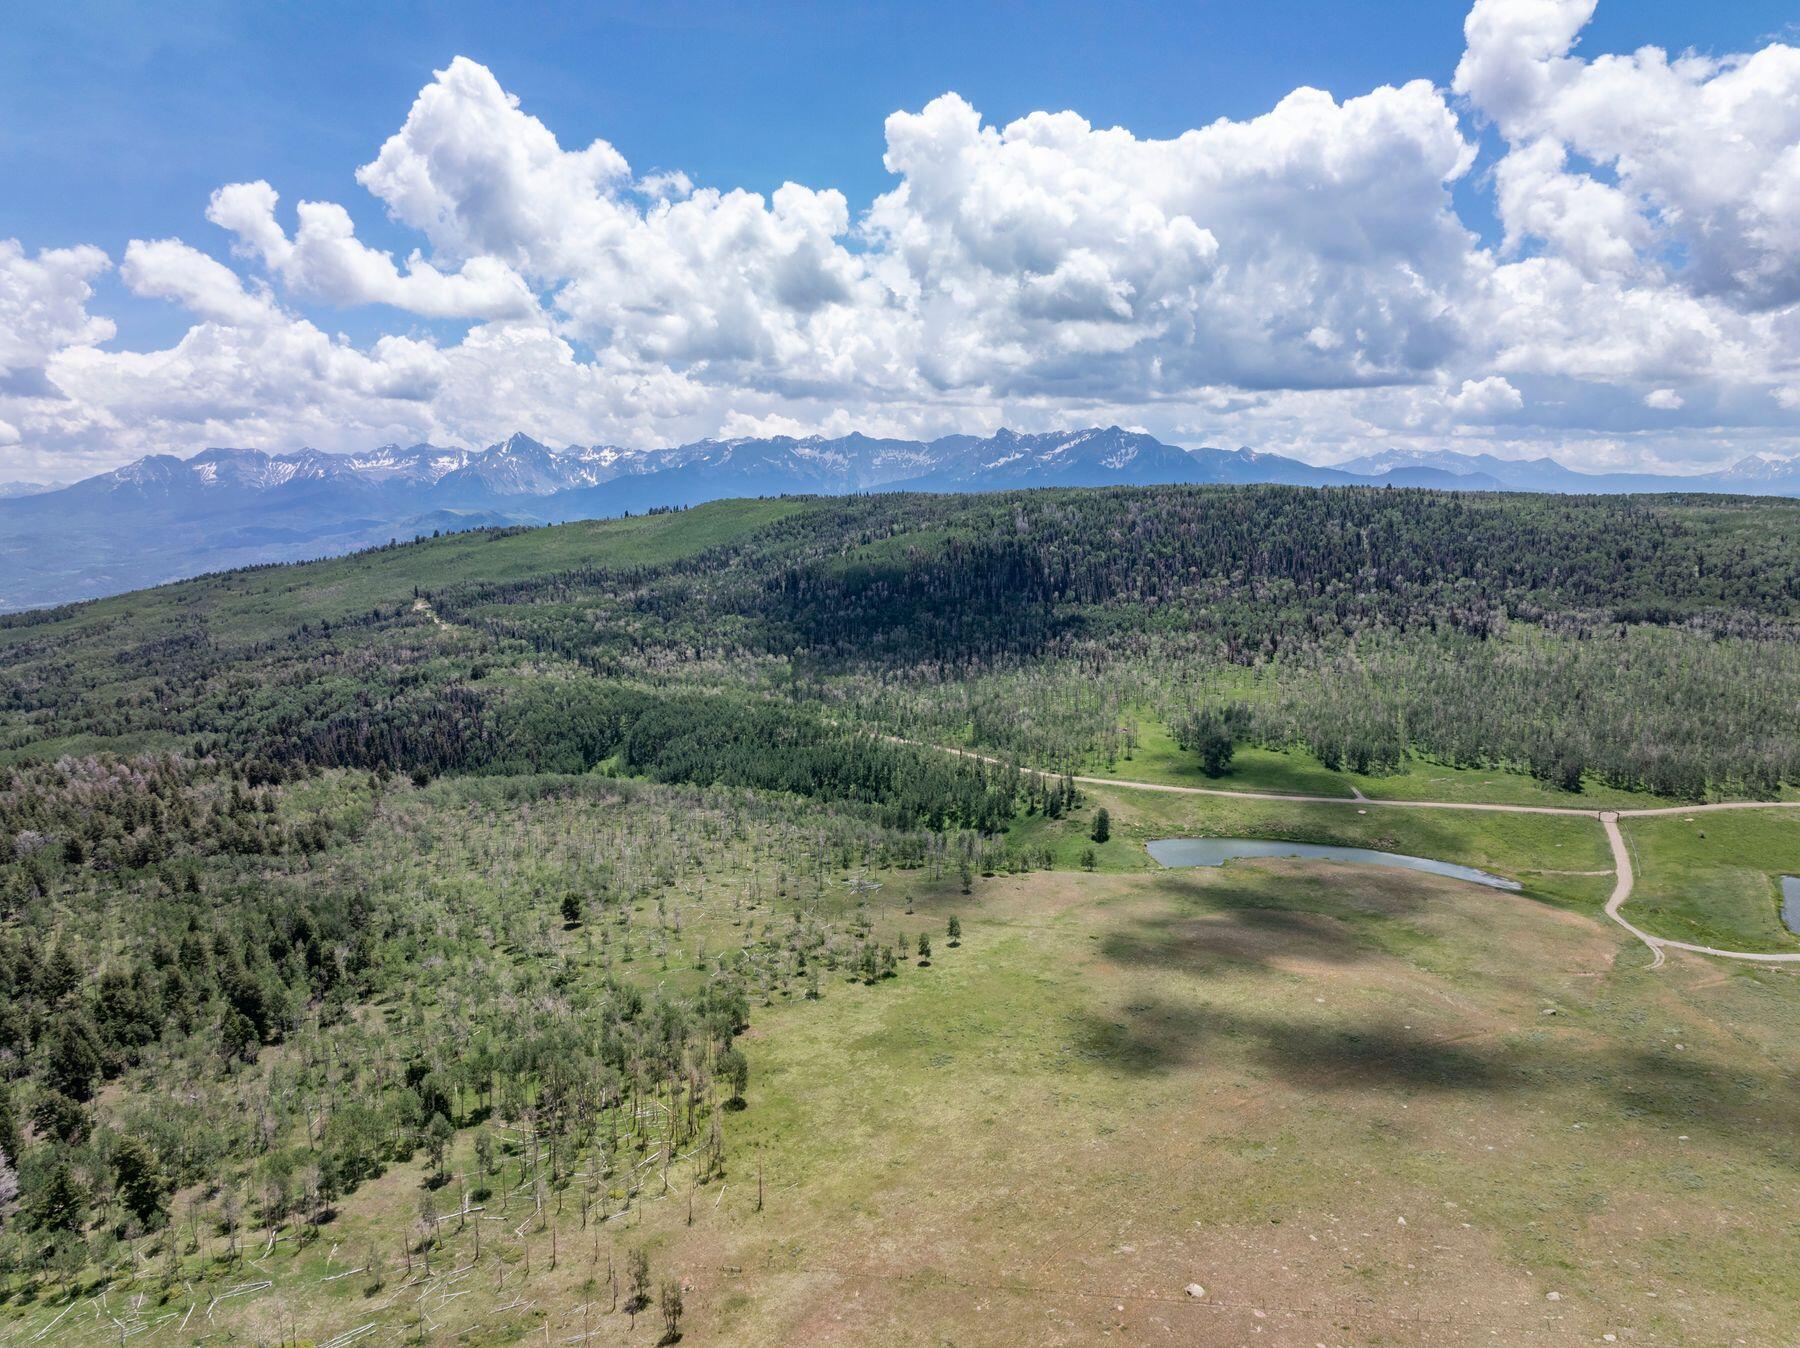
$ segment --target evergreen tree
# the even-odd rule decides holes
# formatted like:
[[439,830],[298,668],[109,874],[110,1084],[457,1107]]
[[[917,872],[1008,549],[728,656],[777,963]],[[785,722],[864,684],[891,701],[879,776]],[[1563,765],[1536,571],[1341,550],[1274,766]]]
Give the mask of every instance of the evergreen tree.
[[74,1013],[67,1016],[51,1043],[45,1065],[44,1080],[47,1087],[79,1103],[90,1099],[103,1066],[95,1032],[85,1015]]
[[1221,777],[1228,769],[1235,752],[1233,729],[1226,716],[1212,709],[1205,709],[1191,716],[1178,730],[1177,740],[1181,747],[1198,756],[1202,770],[1208,777]]
[[77,1181],[68,1163],[59,1159],[54,1164],[38,1190],[28,1203],[28,1223],[34,1229],[47,1232],[79,1233],[85,1225],[89,1198],[87,1190]]
[[165,1180],[160,1172],[155,1154],[138,1139],[127,1137],[121,1139],[114,1150],[112,1162],[116,1191],[120,1201],[146,1230],[160,1224],[167,1190]]

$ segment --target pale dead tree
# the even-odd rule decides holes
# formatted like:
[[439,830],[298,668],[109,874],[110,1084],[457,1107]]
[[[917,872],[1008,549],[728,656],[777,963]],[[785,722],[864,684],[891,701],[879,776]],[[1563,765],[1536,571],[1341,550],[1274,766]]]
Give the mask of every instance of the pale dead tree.
[[4,1150],[0,1148],[0,1226],[4,1225],[11,1206],[18,1198],[20,1191],[19,1177]]

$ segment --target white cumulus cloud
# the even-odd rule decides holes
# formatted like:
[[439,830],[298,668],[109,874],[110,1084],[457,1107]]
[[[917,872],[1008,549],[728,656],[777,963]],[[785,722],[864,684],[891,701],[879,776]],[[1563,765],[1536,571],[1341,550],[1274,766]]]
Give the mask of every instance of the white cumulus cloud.
[[[1595,0],[1477,0],[1465,24],[1468,46],[1455,76],[1455,88],[1496,125],[1511,147],[1499,168],[1502,213],[1509,235],[1533,235],[1587,263],[1617,268],[1633,255],[1645,266],[1678,272],[1690,288],[1750,308],[1792,304],[1800,295],[1800,47],[1775,42],[1754,53],[1726,56],[1672,55],[1656,47],[1586,60],[1573,53],[1578,35],[1595,10]],[[1564,168],[1568,156],[1579,157],[1580,167]]]
[[39,367],[52,353],[66,346],[88,344],[111,339],[116,329],[110,320],[87,313],[86,305],[93,295],[92,280],[110,266],[105,253],[91,246],[42,250],[30,257],[16,240],[0,239],[0,372],[24,371]]
[[1465,380],[1459,391],[1448,400],[1450,409],[1459,417],[1468,418],[1490,417],[1521,409],[1525,403],[1519,390],[1503,377],[1490,376],[1479,380]]
[[234,270],[176,239],[155,241],[132,240],[128,245],[120,270],[121,277],[136,294],[178,302],[198,317],[230,324],[250,324],[270,321],[276,312],[268,296],[250,293]]
[[291,240],[276,219],[277,193],[268,183],[260,182],[230,184],[214,193],[207,214],[210,221],[236,233],[242,248],[252,252],[295,293],[344,308],[378,302],[431,318],[518,319],[535,315],[539,305],[525,281],[505,263],[487,255],[468,258],[455,272],[443,272],[415,251],[402,272],[390,255],[358,242],[349,212],[334,202],[302,201],[297,207],[298,227]]
[[[888,190],[860,205],[832,186],[788,183],[767,194],[695,181],[677,166],[639,170],[608,140],[566,145],[481,63],[459,56],[425,82],[402,123],[354,174],[373,201],[298,201],[288,215],[274,180],[225,183],[204,207],[217,236],[132,241],[116,260],[85,246],[35,252],[0,240],[0,420],[14,436],[3,465],[61,476],[142,454],[219,443],[354,448],[385,438],[485,442],[521,424],[562,440],[661,444],[734,429],[858,429],[901,434],[1118,421],[1191,442],[1248,444],[1317,459],[1473,438],[1501,453],[1557,453],[1595,465],[1725,462],[1748,449],[1800,450],[1800,51],[1779,41],[1731,55],[1590,52],[1581,42],[1596,0],[1474,0],[1457,70],[1367,91],[1294,90],[1263,113],[1153,139],[1061,110],[994,124],[955,92],[892,114],[884,125]],[[115,260],[124,288],[184,307],[193,323],[162,350],[121,349],[95,288]],[[1456,209],[1463,193],[1488,193],[1501,231],[1485,243]],[[322,314],[383,305],[361,342],[327,331]],[[1692,404],[1709,409],[1704,433],[1661,414]]]

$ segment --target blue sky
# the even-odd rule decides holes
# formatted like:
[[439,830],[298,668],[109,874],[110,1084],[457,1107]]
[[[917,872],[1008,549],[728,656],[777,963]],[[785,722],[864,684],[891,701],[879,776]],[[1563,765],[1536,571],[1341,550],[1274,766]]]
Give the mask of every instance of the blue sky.
[[[1222,119],[1249,123],[1301,85],[1327,89],[1340,101],[1419,78],[1439,86],[1479,158],[1444,187],[1457,221],[1491,249],[1504,235],[1490,169],[1517,145],[1450,86],[1464,51],[1467,4],[1436,0],[1151,4],[856,4],[708,5],[681,3],[515,7],[405,4],[31,4],[12,10],[0,49],[0,239],[17,239],[26,254],[85,243],[103,250],[111,264],[90,276],[91,306],[117,329],[104,351],[171,347],[195,318],[154,286],[128,283],[119,265],[131,241],[174,238],[233,267],[252,287],[268,280],[205,215],[210,194],[226,183],[266,181],[279,191],[284,228],[301,199],[342,203],[361,243],[402,259],[415,248],[448,267],[465,262],[413,223],[400,222],[356,180],[438,70],[459,54],[480,65],[568,150],[603,137],[637,173],[679,168],[698,186],[772,194],[785,181],[843,193],[850,215],[844,247],[864,249],[857,222],[899,179],[883,168],[884,120],[954,90],[996,128],[1037,110],[1073,109],[1096,128],[1123,127],[1141,141],[1162,140]],[[1576,58],[1655,47],[1720,55],[1763,49],[1789,36],[1792,4],[1752,0],[1716,7],[1660,0],[1603,0],[1572,48]],[[471,319],[356,302],[270,281],[281,308],[361,347],[398,332],[448,346],[463,339]],[[1638,408],[1684,372],[1654,355],[1629,379],[1561,388],[1566,371],[1518,367],[1511,388],[1560,386],[1546,404],[1586,406],[1547,438],[1593,433],[1619,454],[1620,406]],[[1228,411],[1232,387],[1381,384],[1370,357],[1353,374],[1210,368],[1192,382]],[[568,275],[525,273],[577,358],[590,359],[617,330],[554,313]],[[793,389],[818,390],[813,373],[759,375],[766,415],[818,419],[832,395],[795,399]],[[1707,400],[1713,419],[1737,397],[1760,430],[1791,430],[1768,398],[1739,398],[1708,371],[1683,404]],[[1617,165],[1568,124],[1554,130],[1591,184],[1616,185]],[[1547,442],[1502,406],[1497,433],[1527,448]],[[1190,439],[1207,430],[1188,410],[1144,422]],[[1075,407],[1108,401],[1052,359]],[[1643,252],[1663,266],[1684,258],[1688,240],[1669,236]],[[1498,374],[1444,361],[1452,392]],[[983,373],[967,391],[1005,405],[1004,379]],[[92,417],[73,454],[118,457],[98,441]],[[727,397],[704,414],[668,417],[670,436],[721,412]],[[1641,191],[1647,219],[1668,211],[1652,182]],[[1511,254],[1526,258],[1552,246],[1526,233]],[[1285,416],[1279,436],[1298,449],[1302,422]],[[645,420],[591,433],[655,435]],[[668,361],[685,378],[704,366],[704,355]],[[1121,383],[1112,405],[1128,407],[1146,395]],[[1644,439],[1637,458],[1678,457]],[[225,420],[195,408],[193,423],[214,428]],[[1396,384],[1423,378],[1416,361]],[[1522,10],[1539,0],[1490,0]]]
[[[15,7],[0,49],[0,182],[7,183],[0,229],[34,247],[80,238],[120,249],[131,236],[187,233],[219,183],[263,176],[285,183],[284,195],[355,199],[352,171],[394,129],[428,73],[459,53],[483,62],[567,143],[606,137],[638,165],[683,167],[698,183],[770,191],[786,180],[840,187],[858,205],[892,185],[880,165],[884,116],[954,89],[998,123],[1037,109],[1075,109],[1097,125],[1126,125],[1142,136],[1169,136],[1220,117],[1253,117],[1302,84],[1345,96],[1421,76],[1446,84],[1461,53],[1465,6],[1455,0],[1195,0],[1182,4],[957,3],[573,4],[538,6],[330,3],[300,5],[73,3]],[[1633,0],[1601,6],[1582,41],[1593,50],[1628,51],[1645,44],[1723,52],[1745,50],[1794,25],[1795,9],[1785,0],[1698,5],[1682,0]]]

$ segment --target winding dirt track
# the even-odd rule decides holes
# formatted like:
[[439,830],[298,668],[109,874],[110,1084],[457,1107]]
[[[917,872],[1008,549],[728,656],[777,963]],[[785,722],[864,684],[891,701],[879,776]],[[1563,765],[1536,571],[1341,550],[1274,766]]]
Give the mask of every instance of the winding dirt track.
[[[1724,958],[1762,962],[1800,962],[1800,953],[1771,953],[1761,954],[1730,951],[1653,936],[1626,919],[1619,910],[1630,896],[1634,882],[1634,875],[1628,851],[1617,822],[1622,813],[1636,816],[1675,813],[1679,811],[1659,809],[1618,812],[1602,812],[1599,817],[1606,834],[1615,864],[1616,883],[1605,909],[1607,915],[1650,947],[1653,953],[1651,968],[1660,967],[1664,962],[1666,949],[1675,949]],[[1751,802],[1698,808],[1757,808]],[[1769,803],[1771,808],[1793,808],[1789,803]]]
[[[1377,799],[1359,793],[1351,797],[1227,790],[1074,774],[1070,780],[1082,784],[1175,794],[1370,807],[1476,811],[1574,816],[1597,819],[1605,831],[1614,862],[1615,886],[1605,906],[1606,915],[1650,948],[1653,955],[1651,969],[1663,965],[1668,948],[1728,959],[1765,963],[1800,963],[1800,952],[1772,953],[1731,951],[1654,936],[1631,922],[1620,911],[1630,896],[1636,879],[1618,821],[1625,817],[1651,817],[1737,810],[1800,809],[1800,802],[1726,802],[1697,805],[1607,811],[1569,807],[1461,802]],[[893,742],[929,748],[1005,767],[1005,760],[976,752],[887,736]],[[1023,768],[1043,776],[1061,775]]]

